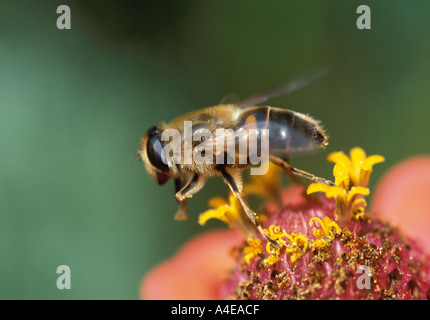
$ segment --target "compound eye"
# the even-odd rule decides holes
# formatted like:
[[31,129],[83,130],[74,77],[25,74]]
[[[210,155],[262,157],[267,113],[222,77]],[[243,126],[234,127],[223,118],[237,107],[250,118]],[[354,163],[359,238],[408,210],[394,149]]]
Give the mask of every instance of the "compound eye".
[[163,149],[163,145],[160,140],[160,136],[154,136],[149,138],[147,146],[147,152],[148,158],[152,165],[154,167],[160,172],[164,174],[168,174],[169,172],[169,168],[167,164],[167,160]]

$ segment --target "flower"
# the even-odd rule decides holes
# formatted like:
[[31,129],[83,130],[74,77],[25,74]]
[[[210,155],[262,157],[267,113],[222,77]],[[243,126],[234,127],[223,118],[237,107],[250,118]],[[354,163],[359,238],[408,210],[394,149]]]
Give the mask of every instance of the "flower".
[[[310,219],[309,225],[311,228],[315,221],[319,222],[322,229],[315,229],[313,233],[317,240],[315,240],[313,244],[313,248],[320,249],[330,245],[330,243],[335,237],[335,235],[341,231],[339,227],[336,222],[332,221],[329,217],[324,217],[322,221],[319,217],[315,217]],[[334,228],[334,233],[333,231]]]
[[145,277],[142,282],[140,290],[140,296],[145,299],[156,300],[162,299],[165,300],[188,299],[192,300],[209,299],[222,299],[225,295],[223,292],[223,282],[228,275],[235,262],[234,257],[231,253],[231,248],[239,245],[244,240],[238,233],[232,230],[217,230],[202,234],[194,238],[182,247],[178,254],[149,272]]
[[422,246],[430,252],[430,199],[429,195],[430,185],[430,156],[417,156],[406,160],[391,169],[379,182],[375,189],[372,201],[371,211],[375,214],[389,221],[411,235],[418,239]]
[[[310,219],[309,226],[313,226],[314,222],[315,221],[320,222],[319,223],[322,228],[322,232],[319,228],[314,231],[314,235],[319,239],[323,237],[330,238],[328,239],[333,239],[335,236],[335,232],[339,232],[340,232],[340,229],[338,225],[328,217],[324,217],[322,221],[319,217],[315,217]],[[336,231],[334,232],[333,233],[333,229]]]
[[358,195],[369,195],[370,192],[369,189],[362,187],[353,187],[348,190],[341,186],[336,185],[334,186],[329,186],[319,182],[317,182],[310,185],[307,190],[307,193],[310,194],[318,192],[324,192],[327,198],[332,198],[336,201],[337,207],[335,211],[335,216],[343,218],[352,217],[359,219],[363,216],[364,209],[367,204],[363,198],[354,199]]
[[304,235],[295,232],[290,235],[287,234],[286,237],[290,240],[290,244],[287,246],[286,251],[285,250],[286,255],[290,256],[291,263],[293,263],[293,264],[305,254],[310,247],[308,238]]
[[[275,249],[258,235],[240,243],[231,243],[228,252],[234,248],[236,262],[228,277],[221,280],[220,275],[226,276],[226,268],[220,262],[225,260],[212,257],[220,271],[216,277],[209,270],[210,278],[198,279],[191,283],[213,290],[211,298],[264,299],[427,299],[430,291],[430,247],[426,241],[430,240],[427,233],[414,233],[418,222],[430,225],[430,205],[428,197],[422,190],[428,190],[430,183],[430,156],[424,159],[412,160],[393,169],[376,188],[371,210],[364,207],[362,219],[357,220],[347,214],[341,222],[334,212],[340,209],[335,197],[328,197],[326,192],[309,198],[303,195],[304,188],[300,186],[290,187],[282,191],[282,205],[269,213],[263,227],[267,226],[266,232],[281,245]],[[219,247],[202,241],[199,250],[193,250],[192,256],[181,253],[174,259],[176,265],[171,265],[163,276],[150,274],[142,286],[145,298],[153,298],[147,284],[150,278],[154,282],[169,278],[183,278],[177,266],[201,260],[205,261],[207,253]],[[345,202],[351,205],[357,200],[358,192],[348,200],[348,194],[355,187],[366,188],[369,180],[369,164],[375,163],[375,158],[364,164],[371,156],[363,160],[359,176],[345,164],[346,170],[337,167],[336,172],[343,172],[335,178],[335,186],[347,190]],[[366,267],[370,288],[359,286],[359,281],[363,275],[358,271]],[[392,212],[397,215],[399,229],[380,218],[389,219]],[[207,273],[200,267],[192,277]],[[406,219],[417,224],[402,224]],[[418,241],[410,236],[419,235]],[[357,158],[351,150],[351,158]],[[357,180],[352,175],[363,177]],[[343,165],[338,161],[335,165]],[[213,278],[219,279],[214,283]]]
[[308,194],[319,192],[324,192],[327,198],[332,198],[336,201],[337,207],[335,213],[335,217],[340,217],[341,219],[347,219],[351,217],[357,220],[363,219],[365,209],[367,205],[366,201],[362,196],[370,195],[370,191],[367,187],[372,169],[374,164],[384,161],[384,157],[378,155],[374,155],[367,157],[363,149],[357,147],[351,150],[349,159],[343,152],[335,152],[330,154],[327,159],[335,164],[333,171],[336,185],[332,186],[319,182],[312,183],[307,190]]
[[267,173],[263,175],[250,175],[250,181],[244,185],[244,193],[247,195],[253,194],[267,199],[278,201],[279,199],[279,192],[281,188],[281,180],[280,178],[281,168],[269,162],[269,167]]
[[373,165],[385,161],[384,157],[380,155],[372,155],[366,158],[366,154],[362,148],[356,147],[350,150],[350,159],[342,152],[335,152],[328,155],[327,160],[344,166],[347,172],[347,177],[351,182],[354,186],[360,186],[367,187],[368,185],[370,174],[371,174]]
[[218,219],[226,223],[230,227],[234,229],[241,230],[244,224],[241,215],[242,210],[238,199],[230,192],[229,195],[228,202],[224,199],[220,197],[215,197],[209,200],[209,206],[213,208],[205,211],[199,215],[198,223],[203,226],[210,219]]
[[245,253],[244,259],[246,263],[249,263],[251,259],[262,254],[263,252],[262,248],[261,247],[261,240],[259,239],[248,238],[247,243],[248,241],[249,246],[245,246],[244,249],[244,255]]

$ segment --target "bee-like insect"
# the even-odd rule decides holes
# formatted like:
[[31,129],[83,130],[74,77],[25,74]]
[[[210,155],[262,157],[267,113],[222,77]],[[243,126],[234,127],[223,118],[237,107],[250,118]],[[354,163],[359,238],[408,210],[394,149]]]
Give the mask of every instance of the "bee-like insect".
[[[250,129],[257,129],[257,136],[258,152],[262,152],[262,141],[264,137],[268,142],[268,160],[279,166],[289,175],[302,177],[312,181],[319,181],[333,186],[332,182],[291,166],[288,162],[288,155],[298,151],[305,151],[325,147],[327,143],[327,137],[320,123],[309,116],[294,111],[266,106],[253,106],[276,96],[289,93],[318,78],[323,74],[320,70],[311,77],[299,78],[287,84],[251,98],[237,104],[223,104],[202,109],[182,116],[169,123],[151,127],[142,138],[138,154],[138,158],[143,161],[149,174],[159,185],[163,185],[170,179],[174,179],[176,199],[180,207],[174,218],[179,220],[186,219],[187,199],[200,190],[209,176],[221,175],[233,194],[237,198],[253,225],[260,231],[267,241],[277,245],[263,230],[259,223],[257,214],[249,208],[242,194],[242,170],[252,166],[249,150],[239,148],[238,143],[244,139],[246,144],[250,142],[248,134],[238,136],[237,132],[246,132]],[[214,161],[198,162],[192,157],[189,162],[183,161],[186,155],[185,145],[186,123],[193,125],[189,129],[192,136],[191,145],[191,151],[193,156],[198,149],[200,153],[207,147],[222,145],[209,157]],[[180,137],[177,141],[167,141],[163,135],[168,129],[175,129]],[[213,134],[210,138],[202,138],[201,132],[203,128]],[[179,153],[179,161],[174,161],[172,153],[176,149]],[[233,142],[233,148],[228,152],[228,139]],[[174,144],[168,153],[165,148],[168,143]]]

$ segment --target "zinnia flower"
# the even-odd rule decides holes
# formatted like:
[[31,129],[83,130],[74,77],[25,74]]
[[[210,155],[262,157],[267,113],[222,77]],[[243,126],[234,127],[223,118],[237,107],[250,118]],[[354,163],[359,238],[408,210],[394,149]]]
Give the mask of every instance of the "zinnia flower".
[[[373,165],[385,160],[379,155],[367,156],[361,148],[353,148],[349,157],[340,152],[329,155],[328,160],[334,163],[334,186],[317,183],[310,184],[307,188],[297,185],[278,191],[281,201],[280,205],[267,204],[267,214],[262,224],[267,235],[278,243],[277,247],[268,242],[257,233],[245,234],[239,207],[233,196],[228,201],[217,198],[210,203],[213,208],[201,214],[199,220],[203,225],[209,218],[216,218],[225,222],[232,228],[240,230],[240,234],[232,230],[208,232],[192,240],[173,258],[153,270],[145,277],[141,287],[141,296],[145,299],[428,299],[430,294],[430,248],[428,244],[430,221],[430,199],[427,194],[430,189],[430,157],[422,157],[409,160],[392,169],[382,180],[375,190],[372,207],[368,209],[366,197],[370,195],[368,184]],[[247,189],[257,194],[259,190],[274,193],[279,180],[265,178],[259,182],[252,180]]]

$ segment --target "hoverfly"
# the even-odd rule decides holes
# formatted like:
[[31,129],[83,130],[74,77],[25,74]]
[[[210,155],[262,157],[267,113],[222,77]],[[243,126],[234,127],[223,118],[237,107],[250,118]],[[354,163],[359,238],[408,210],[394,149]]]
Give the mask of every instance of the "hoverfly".
[[[250,98],[237,104],[223,104],[206,108],[186,114],[169,123],[154,126],[147,131],[142,139],[138,153],[138,159],[143,161],[149,174],[159,185],[163,185],[170,179],[174,179],[175,195],[179,207],[174,219],[182,220],[187,218],[187,199],[191,197],[203,187],[206,179],[213,176],[222,176],[231,191],[239,201],[245,213],[253,224],[265,238],[277,247],[277,243],[266,234],[259,223],[257,214],[248,206],[242,194],[242,170],[253,165],[248,161],[237,161],[239,156],[243,156],[235,145],[233,149],[233,157],[224,148],[211,155],[215,161],[208,163],[198,163],[194,160],[186,164],[171,161],[171,154],[166,154],[165,147],[167,143],[166,139],[162,139],[163,133],[168,129],[176,129],[180,134],[180,140],[175,144],[180,156],[184,160],[184,145],[185,123],[191,123],[193,136],[204,128],[213,133],[221,131],[225,134],[217,134],[213,139],[201,140],[197,144],[194,139],[191,146],[193,152],[202,146],[215,145],[232,137],[235,144],[238,140],[235,131],[252,128],[257,130],[268,129],[266,136],[269,142],[268,151],[268,160],[282,168],[287,174],[325,183],[333,186],[332,182],[291,166],[288,162],[288,156],[298,150],[305,151],[324,147],[328,144],[326,135],[319,122],[309,116],[294,111],[266,106],[254,106],[277,96],[287,94],[300,88],[321,77],[327,71],[319,69],[309,75],[301,77],[281,86]],[[264,136],[260,134],[258,142]],[[216,161],[220,158],[225,161]]]

